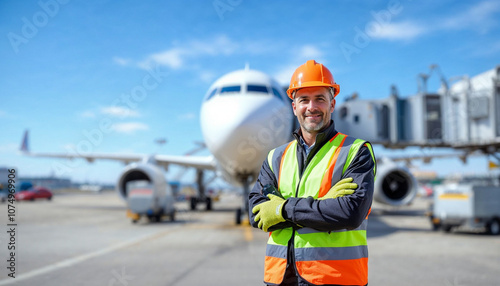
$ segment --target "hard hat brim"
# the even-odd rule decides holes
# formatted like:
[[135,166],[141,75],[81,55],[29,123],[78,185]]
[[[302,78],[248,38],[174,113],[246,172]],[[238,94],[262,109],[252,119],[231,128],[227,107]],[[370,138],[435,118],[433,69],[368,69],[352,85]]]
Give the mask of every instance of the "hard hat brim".
[[309,81],[304,83],[303,83],[299,86],[294,87],[287,89],[287,94],[289,98],[293,100],[293,92],[300,89],[310,87],[330,87],[334,89],[334,98],[339,92],[339,85],[337,84],[329,84],[319,81]]

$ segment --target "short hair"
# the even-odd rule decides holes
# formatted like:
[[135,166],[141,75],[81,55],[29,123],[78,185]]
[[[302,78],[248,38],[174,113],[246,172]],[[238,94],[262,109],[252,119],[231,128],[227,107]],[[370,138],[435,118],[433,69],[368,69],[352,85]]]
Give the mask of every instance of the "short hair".
[[[331,98],[329,99],[333,100],[335,96],[333,95],[335,95],[335,91],[334,88],[330,87],[329,90],[330,90]],[[298,89],[296,91],[295,89],[292,93],[292,98],[295,99],[295,95]]]

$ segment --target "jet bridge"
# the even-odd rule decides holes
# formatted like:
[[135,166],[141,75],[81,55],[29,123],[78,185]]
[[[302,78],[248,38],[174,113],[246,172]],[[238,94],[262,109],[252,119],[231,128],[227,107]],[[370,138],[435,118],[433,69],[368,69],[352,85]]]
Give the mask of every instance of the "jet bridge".
[[[338,130],[353,136],[367,140],[375,144],[381,144],[388,148],[404,148],[409,146],[432,147],[447,147],[459,149],[463,149],[467,152],[478,150],[494,155],[500,162],[500,158],[497,154],[500,150],[500,66],[470,78],[465,76],[445,81],[442,76],[442,86],[437,92],[428,92],[421,88],[417,94],[404,98],[400,97],[395,87],[391,87],[391,94],[388,98],[380,99],[363,100],[354,95],[343,103],[338,104],[332,117]],[[453,82],[449,88],[447,82]]]

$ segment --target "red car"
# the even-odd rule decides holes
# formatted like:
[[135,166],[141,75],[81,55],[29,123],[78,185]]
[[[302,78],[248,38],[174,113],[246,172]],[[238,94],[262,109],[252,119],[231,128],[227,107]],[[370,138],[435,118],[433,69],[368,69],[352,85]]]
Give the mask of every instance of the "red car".
[[32,201],[36,199],[46,199],[51,200],[52,196],[52,194],[47,188],[41,187],[34,187],[28,190],[22,191],[21,191],[15,194],[15,199],[19,201],[22,200],[30,200]]

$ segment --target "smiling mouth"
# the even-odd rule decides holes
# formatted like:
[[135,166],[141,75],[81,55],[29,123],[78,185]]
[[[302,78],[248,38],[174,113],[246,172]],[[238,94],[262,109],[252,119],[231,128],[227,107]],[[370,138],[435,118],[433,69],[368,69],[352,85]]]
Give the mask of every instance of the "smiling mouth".
[[304,117],[311,119],[320,119],[321,117],[321,115],[319,114],[316,114],[312,115],[307,115]]

